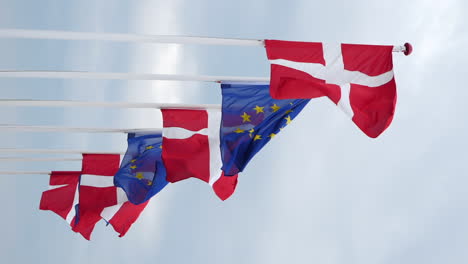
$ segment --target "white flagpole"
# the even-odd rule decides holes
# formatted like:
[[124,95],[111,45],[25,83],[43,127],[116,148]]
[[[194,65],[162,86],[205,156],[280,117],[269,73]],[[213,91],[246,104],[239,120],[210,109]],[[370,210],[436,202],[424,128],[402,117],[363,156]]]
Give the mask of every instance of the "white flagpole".
[[167,43],[190,44],[221,45],[250,46],[264,46],[264,41],[260,39],[247,39],[225,38],[206,37],[186,36],[156,35],[145,35],[129,34],[107,33],[77,32],[52,30],[36,30],[14,29],[0,29],[0,38],[17,38],[40,39],[72,40],[96,40],[107,41],[126,42],[149,43]]
[[126,153],[124,152],[120,152],[96,151],[82,150],[60,149],[29,149],[9,148],[0,148],[0,153],[32,153],[53,154],[80,154],[84,153],[103,154],[118,154],[123,155]]
[[50,175],[50,172],[42,171],[0,171],[0,175]]
[[207,104],[196,105],[182,104],[158,103],[138,103],[116,102],[99,102],[77,101],[64,101],[42,100],[34,100],[24,99],[16,100],[4,99],[0,99],[0,106],[30,106],[39,107],[43,106],[52,107],[93,107],[116,108],[142,108],[165,109],[221,109],[221,105]]
[[0,157],[0,162],[3,161],[11,162],[22,161],[64,161],[82,161],[82,158],[45,158],[27,157]]
[[192,81],[215,82],[219,83],[224,82],[269,82],[269,77],[252,77],[230,76],[214,76],[192,75],[149,74],[135,73],[120,73],[98,72],[74,71],[28,71],[2,70],[0,73],[0,77],[17,78],[39,78],[80,79],[96,79],[119,80],[160,80],[183,81]]
[[73,127],[69,127],[47,126],[40,126],[20,125],[0,124],[0,131],[35,132],[57,132],[80,133],[134,133],[139,132],[150,133],[152,132],[157,133],[161,133],[161,128],[153,128],[131,129],[125,129],[103,128],[95,128]]
[[[264,39],[249,39],[227,38],[206,37],[192,36],[157,35],[146,35],[130,34],[108,33],[78,32],[53,30],[37,30],[15,29],[0,29],[0,38],[16,38],[39,39],[72,40],[95,40],[106,41],[125,42],[148,43],[164,43],[187,44],[218,45],[249,46],[264,46]],[[406,52],[407,44],[395,47],[392,52]]]

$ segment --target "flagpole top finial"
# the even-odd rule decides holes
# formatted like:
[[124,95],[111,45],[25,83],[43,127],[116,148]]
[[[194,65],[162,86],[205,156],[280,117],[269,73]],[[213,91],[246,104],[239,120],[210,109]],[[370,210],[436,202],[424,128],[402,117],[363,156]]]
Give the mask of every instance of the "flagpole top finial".
[[407,43],[404,44],[405,49],[404,54],[406,56],[410,55],[412,53],[413,49],[412,45],[411,44],[407,42]]

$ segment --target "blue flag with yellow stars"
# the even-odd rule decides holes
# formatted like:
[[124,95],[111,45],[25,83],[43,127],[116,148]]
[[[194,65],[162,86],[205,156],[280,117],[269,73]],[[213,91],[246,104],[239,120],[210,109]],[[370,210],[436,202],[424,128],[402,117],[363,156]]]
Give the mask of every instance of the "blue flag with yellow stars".
[[128,148],[122,162],[119,170],[114,177],[114,185],[122,188],[125,192],[130,202],[134,204],[139,204],[146,201],[156,194],[168,184],[166,180],[166,171],[161,157],[162,151],[162,134],[157,134],[130,133],[128,136]]
[[297,99],[279,100],[273,99],[270,95],[269,85],[250,84],[242,83],[230,84],[224,83],[221,85],[222,91],[222,112],[221,137],[221,152],[223,164],[222,169],[226,175],[234,175],[242,171],[255,154],[259,151],[298,115],[310,99]]

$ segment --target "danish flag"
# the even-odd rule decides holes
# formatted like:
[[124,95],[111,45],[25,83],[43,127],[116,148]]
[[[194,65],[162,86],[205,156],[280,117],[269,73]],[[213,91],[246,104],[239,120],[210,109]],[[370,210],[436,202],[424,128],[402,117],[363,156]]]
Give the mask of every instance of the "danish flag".
[[236,188],[237,182],[237,174],[233,176],[225,176],[221,169],[222,165],[220,146],[220,136],[221,114],[221,110],[198,110],[176,109],[162,109],[163,119],[163,147],[162,156],[166,169],[166,179],[170,182],[175,182],[192,177],[197,178],[210,184],[218,197],[224,200],[230,197]]
[[390,124],[394,115],[396,100],[396,85],[393,72],[392,52],[394,47],[389,46],[343,44],[332,45],[323,43],[297,42],[273,40],[265,40],[267,55],[271,65],[270,93],[274,99],[297,99],[314,98],[326,96],[341,108],[366,135],[373,138],[379,136]]
[[43,192],[40,204],[40,210],[48,210],[52,211],[64,219],[70,224],[75,221],[75,207],[78,203],[78,188],[79,178],[81,174],[81,171],[52,171],[50,175],[49,186],[49,190]]
[[73,231],[78,232],[84,237],[89,240],[95,225],[99,220],[104,219],[113,226],[118,233],[120,237],[124,236],[130,227],[137,219],[145,207],[147,203],[136,205],[128,202],[125,192],[120,188],[115,187],[113,183],[113,176],[119,168],[120,155],[98,154],[83,154],[82,171],[70,172],[52,172],[50,178],[50,183],[51,189],[43,193],[40,204],[40,210],[51,210],[66,220],[71,226]]

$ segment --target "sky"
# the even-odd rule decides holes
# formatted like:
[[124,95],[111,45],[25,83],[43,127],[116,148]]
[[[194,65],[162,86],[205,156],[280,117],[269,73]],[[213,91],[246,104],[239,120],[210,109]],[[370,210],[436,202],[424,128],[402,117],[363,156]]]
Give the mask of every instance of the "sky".
[[[39,29],[162,35],[179,35],[398,45],[409,42],[415,47],[412,55],[394,54],[394,69],[398,90],[397,110],[392,125],[377,139],[368,138],[335,106],[325,99],[313,99],[299,116],[255,157],[240,177],[236,192],[229,200],[221,202],[207,184],[197,180],[189,180],[170,185],[155,197],[125,237],[121,238],[102,222],[97,225],[90,241],[71,231],[65,222],[54,213],[38,210],[41,193],[48,188],[48,177],[44,175],[0,176],[0,199],[3,203],[0,221],[0,260],[4,263],[294,263],[348,264],[413,263],[464,263],[468,261],[468,202],[467,135],[468,131],[466,99],[468,95],[461,78],[468,73],[463,62],[467,61],[468,29],[463,21],[468,5],[465,1],[328,1],[299,0],[295,1],[251,0],[223,1],[216,0],[62,1],[0,0],[0,28]],[[269,76],[269,67],[263,47],[251,47],[118,43],[94,41],[33,40],[0,39],[0,69],[35,70],[81,70],[86,71],[250,76]],[[25,99],[219,104],[221,100],[220,87],[214,83],[152,81],[26,79],[0,79],[0,99]],[[161,127],[161,113],[154,109],[126,110],[121,109],[0,107],[0,124],[15,124],[128,128]],[[0,131],[0,147],[125,151],[127,138],[124,134],[48,133],[16,133]],[[0,162],[0,170],[80,170],[80,162]],[[14,152],[2,156],[20,156]]]

